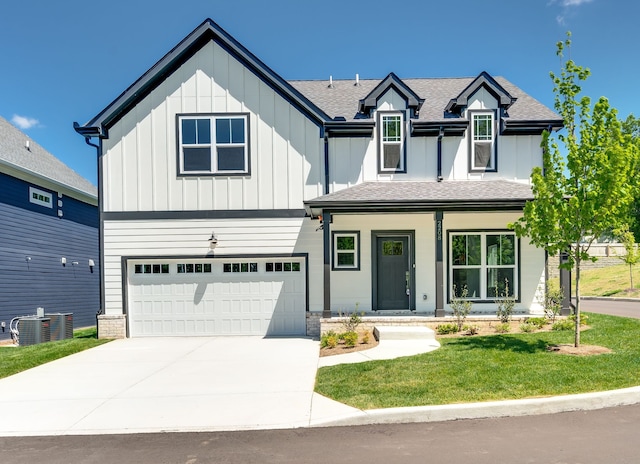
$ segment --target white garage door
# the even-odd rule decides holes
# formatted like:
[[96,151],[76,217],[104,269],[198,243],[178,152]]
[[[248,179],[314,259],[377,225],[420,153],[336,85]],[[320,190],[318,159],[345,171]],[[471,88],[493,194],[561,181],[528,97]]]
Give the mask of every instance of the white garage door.
[[129,333],[131,337],[150,336],[217,335],[306,335],[306,313],[305,262],[303,258],[276,258],[224,259],[218,258],[206,260],[160,260],[128,261],[129,284],[128,293]]

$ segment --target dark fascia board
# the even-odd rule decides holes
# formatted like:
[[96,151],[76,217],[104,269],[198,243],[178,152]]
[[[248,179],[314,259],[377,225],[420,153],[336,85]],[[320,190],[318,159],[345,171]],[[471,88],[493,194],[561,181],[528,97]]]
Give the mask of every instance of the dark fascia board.
[[455,98],[449,102],[445,109],[446,112],[459,113],[461,109],[467,106],[469,97],[476,93],[479,88],[484,87],[498,100],[500,107],[507,109],[518,99],[513,97],[484,70]]
[[441,134],[444,136],[463,136],[469,125],[469,121],[465,118],[460,120],[450,120],[442,122],[432,121],[411,121],[411,136],[437,136]]
[[74,124],[76,131],[84,136],[97,134],[104,138],[108,138],[108,129],[133,107],[207,43],[213,39],[258,76],[293,104],[302,112],[321,126],[323,122],[331,119],[328,115],[294,88],[212,20],[208,18],[177,45],[96,116],[82,126]]
[[313,218],[323,214],[322,210],[334,213],[356,214],[361,213],[406,213],[433,212],[437,210],[450,211],[522,211],[528,200],[521,199],[495,200],[489,199],[485,200],[450,200],[428,201],[387,201],[335,202],[319,202],[309,201],[305,202],[305,208],[309,216]]
[[334,121],[325,122],[324,127],[328,137],[347,137],[351,136],[360,137],[368,137],[372,136],[375,126],[375,121],[371,120],[358,122]]
[[561,130],[564,126],[562,119],[552,120],[510,120],[507,118],[503,118],[503,126],[502,135],[540,135],[546,130],[550,132]]
[[395,90],[406,99],[408,107],[414,109],[416,113],[417,113],[425,100],[421,98],[394,73],[392,71],[387,77],[380,82],[365,98],[360,101],[360,106],[359,111],[362,113],[368,113],[371,108],[376,108],[378,99],[390,88]]

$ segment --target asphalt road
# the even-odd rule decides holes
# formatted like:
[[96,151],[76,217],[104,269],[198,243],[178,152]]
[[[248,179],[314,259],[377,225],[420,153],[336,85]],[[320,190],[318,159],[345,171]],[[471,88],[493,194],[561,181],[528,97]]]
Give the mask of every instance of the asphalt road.
[[640,301],[625,301],[601,300],[581,299],[581,311],[592,312],[623,317],[640,318]]
[[261,463],[348,463],[367,464],[386,463],[438,463],[493,464],[497,463],[558,464],[637,464],[640,460],[640,442],[637,437],[640,423],[640,405],[593,411],[524,417],[421,424],[403,424],[376,426],[235,432],[133,435],[71,436],[20,438],[0,438],[1,461],[12,464],[123,463],[158,464],[167,463],[199,464],[204,463]]

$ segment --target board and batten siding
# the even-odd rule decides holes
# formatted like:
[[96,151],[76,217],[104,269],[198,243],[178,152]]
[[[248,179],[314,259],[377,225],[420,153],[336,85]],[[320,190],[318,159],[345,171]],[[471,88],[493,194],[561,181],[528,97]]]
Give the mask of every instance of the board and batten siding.
[[[28,202],[29,184],[6,176],[0,176],[0,275],[0,321],[4,321],[7,328],[4,333],[0,332],[0,339],[9,337],[9,322],[13,317],[35,314],[38,307],[44,307],[47,313],[66,312],[73,313],[75,328],[95,325],[96,312],[100,309],[99,294],[99,252],[98,247],[97,208],[67,197],[63,198],[64,217],[58,218],[56,207],[50,208]],[[92,270],[89,265],[90,258],[95,265]],[[66,258],[66,266],[61,263],[62,257]]]
[[[317,284],[322,281],[323,258],[322,243],[322,231],[316,231],[318,223],[307,218],[287,218],[261,219],[188,220],[134,220],[104,221],[105,278],[105,303],[107,315],[123,314],[123,305],[122,258],[126,257],[199,258],[213,257],[217,258],[227,255],[286,255],[294,253],[308,253],[309,289],[310,311],[322,311],[322,286]],[[208,241],[214,230],[219,244],[212,253]]]
[[[170,211],[262,209],[302,209],[304,200],[322,195],[324,152],[319,126],[305,116],[215,42],[209,42],[131,110],[109,130],[109,138],[104,140],[102,160],[105,190],[103,211]],[[196,176],[182,177],[178,175],[177,114],[249,113],[250,174],[242,176]]]

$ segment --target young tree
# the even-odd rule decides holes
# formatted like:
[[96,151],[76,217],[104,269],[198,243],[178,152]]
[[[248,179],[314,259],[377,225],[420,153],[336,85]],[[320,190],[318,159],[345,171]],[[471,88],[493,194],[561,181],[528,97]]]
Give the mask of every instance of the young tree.
[[626,254],[619,257],[625,264],[629,265],[630,279],[630,290],[634,290],[633,277],[633,265],[637,264],[640,260],[640,250],[636,246],[634,235],[630,230],[628,224],[625,224],[615,231],[613,232],[616,236],[623,244],[625,248]]
[[[552,256],[567,251],[567,261],[560,266],[576,270],[575,347],[580,346],[580,274],[582,261],[595,259],[588,254],[590,246],[597,237],[618,227],[626,220],[628,208],[632,200],[630,183],[635,157],[635,150],[630,142],[631,137],[622,133],[616,110],[610,107],[607,98],[601,97],[592,108],[590,99],[586,96],[578,97],[581,91],[580,82],[586,80],[590,73],[588,69],[577,65],[570,59],[564,63],[559,76],[550,72],[554,84],[555,108],[564,120],[565,132],[552,135],[546,131],[543,135],[543,167],[533,168],[532,179],[534,200],[527,203],[522,217],[512,225],[519,237],[527,236],[534,245],[547,249]],[[566,41],[557,43],[557,55],[562,58],[564,50],[571,45],[569,33]],[[566,154],[566,165],[558,144],[563,144]]]
[[[630,230],[633,234],[636,243],[640,242],[640,183],[633,184],[636,188],[634,195],[634,199],[630,207],[628,221]],[[623,133],[631,136],[634,143],[638,146],[640,146],[640,118],[636,118],[632,113],[622,122],[622,131]],[[640,174],[637,170],[636,169],[636,174]]]

